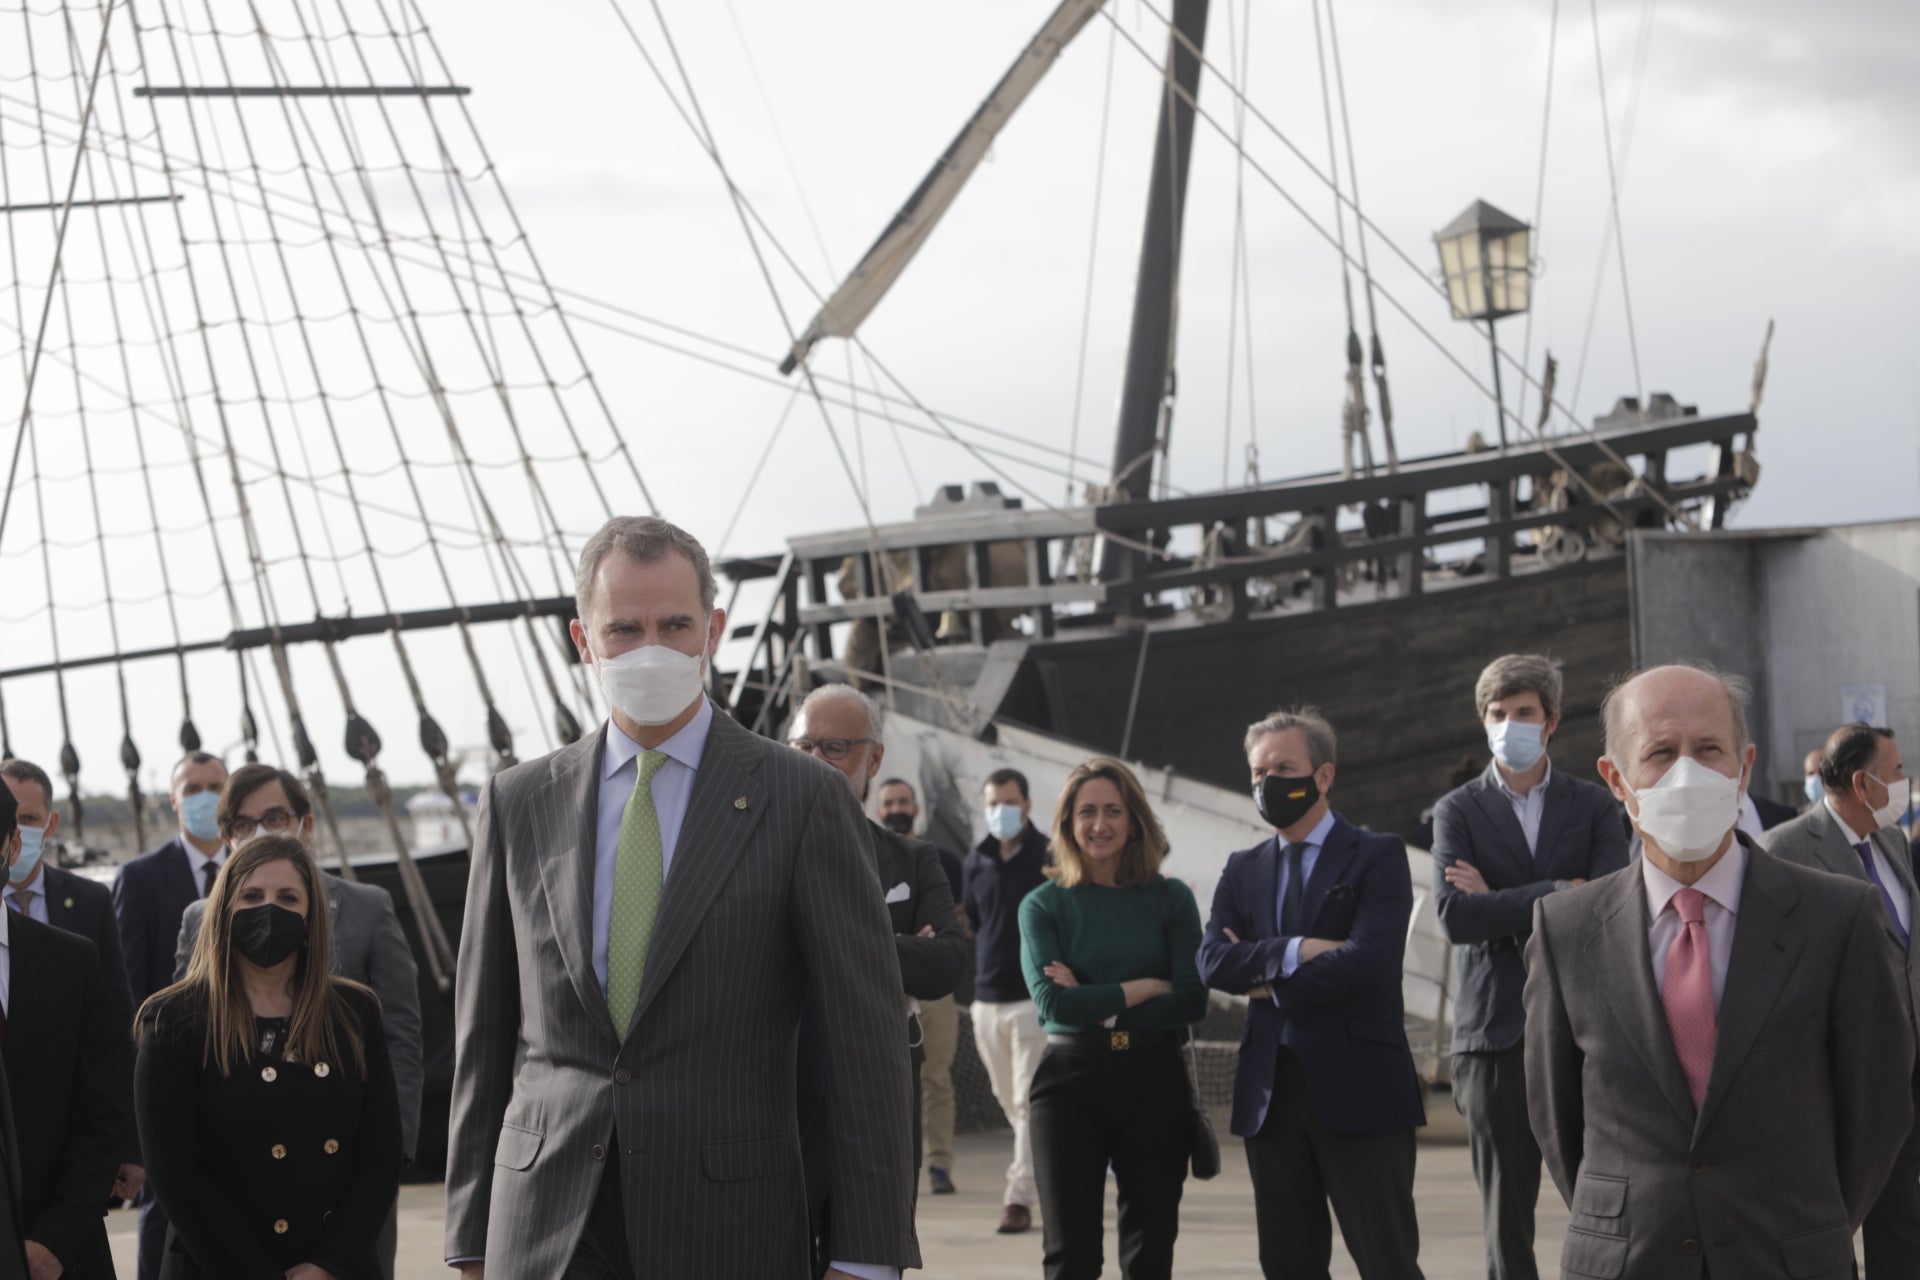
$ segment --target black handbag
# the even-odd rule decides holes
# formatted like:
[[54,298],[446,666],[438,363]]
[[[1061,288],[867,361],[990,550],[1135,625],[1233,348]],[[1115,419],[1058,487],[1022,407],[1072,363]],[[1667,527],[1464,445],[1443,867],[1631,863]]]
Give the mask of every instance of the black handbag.
[[[1219,1143],[1208,1111],[1200,1096],[1197,1057],[1193,1035],[1189,1029],[1183,1067],[1192,1119],[1190,1158],[1190,1170],[1193,1177],[1200,1180],[1210,1180],[1219,1174],[1221,1167]],[[1168,945],[1169,978],[1173,972],[1170,929],[1167,924],[1165,877],[1161,877],[1160,898],[1163,932]]]

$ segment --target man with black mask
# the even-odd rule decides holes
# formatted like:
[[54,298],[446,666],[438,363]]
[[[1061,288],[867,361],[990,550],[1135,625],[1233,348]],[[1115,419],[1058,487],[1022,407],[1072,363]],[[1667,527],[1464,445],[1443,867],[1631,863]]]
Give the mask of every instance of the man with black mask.
[[1413,899],[1404,841],[1358,829],[1329,808],[1336,770],[1334,728],[1311,707],[1273,713],[1249,728],[1244,741],[1255,805],[1276,836],[1228,858],[1198,957],[1200,974],[1210,987],[1250,998],[1246,1033],[1236,1073],[1231,1131],[1243,1138],[1254,1192],[1262,1271],[1267,1278],[1327,1274],[1332,1246],[1331,1202],[1362,1280],[1421,1280],[1414,1204],[1415,1129],[1425,1123],[1418,1081],[1403,1025],[1402,964]]

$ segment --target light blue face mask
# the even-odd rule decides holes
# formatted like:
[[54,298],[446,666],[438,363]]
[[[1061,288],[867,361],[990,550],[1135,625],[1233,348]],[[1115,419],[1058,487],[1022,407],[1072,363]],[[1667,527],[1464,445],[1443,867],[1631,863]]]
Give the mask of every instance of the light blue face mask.
[[202,791],[182,798],[179,810],[184,828],[189,835],[198,840],[211,841],[219,839],[220,833],[217,816],[219,796],[216,792]]
[[1004,841],[1010,841],[1017,837],[1024,828],[1025,820],[1018,805],[996,804],[987,808],[985,818],[987,830],[992,837]]
[[1818,774],[1805,776],[1803,786],[1804,794],[1810,804],[1819,804],[1824,797],[1825,791],[1823,782]]
[[1537,724],[1507,720],[1487,730],[1487,740],[1489,749],[1502,766],[1517,772],[1529,769],[1545,754],[1542,727]]
[[20,854],[9,869],[9,880],[16,885],[24,883],[34,876],[43,853],[45,832],[41,829],[21,826],[19,830],[21,841]]

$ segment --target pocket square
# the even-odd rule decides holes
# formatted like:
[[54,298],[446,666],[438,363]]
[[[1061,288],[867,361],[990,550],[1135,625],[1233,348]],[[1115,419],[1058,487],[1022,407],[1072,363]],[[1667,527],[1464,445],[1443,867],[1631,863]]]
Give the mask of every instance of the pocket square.
[[906,901],[910,896],[910,889],[908,883],[902,882],[888,890],[885,896],[885,902],[889,904]]
[[1351,896],[1354,892],[1352,883],[1342,882],[1331,886],[1328,892],[1328,899],[1336,899]]

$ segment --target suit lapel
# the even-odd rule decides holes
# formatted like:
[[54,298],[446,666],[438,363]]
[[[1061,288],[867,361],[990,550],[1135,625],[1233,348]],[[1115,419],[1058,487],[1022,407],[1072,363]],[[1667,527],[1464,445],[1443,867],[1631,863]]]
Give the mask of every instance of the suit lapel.
[[667,877],[629,1033],[640,1020],[703,923],[709,906],[730,878],[766,808],[765,795],[753,773],[758,761],[750,732],[716,709]]
[[1571,777],[1555,768],[1547,785],[1537,843],[1537,853],[1533,859],[1539,871],[1551,876],[1556,869],[1554,865],[1559,851],[1559,835],[1571,804],[1573,786]]
[[1252,917],[1256,929],[1248,938],[1276,938],[1280,936],[1277,899],[1281,853],[1281,840],[1275,835],[1259,848],[1250,868],[1255,905]]
[[88,932],[78,927],[74,912],[65,906],[69,896],[59,877],[64,874],[59,868],[48,866],[43,869],[37,888],[45,897],[49,923],[70,932]]
[[[1499,836],[1499,847],[1516,873],[1512,878],[1512,883],[1527,883],[1537,879],[1532,852],[1528,846],[1524,830],[1494,772],[1496,766],[1491,764],[1472,793],[1484,816]],[[1496,877],[1486,875],[1488,868],[1480,867],[1480,871],[1492,883]]]
[[11,1080],[20,1081],[28,1050],[37,1034],[44,1032],[41,994],[44,977],[43,939],[34,933],[35,923],[16,914],[8,923],[9,993],[4,1058]]
[[1824,870],[1866,882],[1868,878],[1857,853],[1823,802],[1815,807],[1809,817],[1808,828],[1816,836],[1815,849]]
[[1773,875],[1773,866],[1749,844],[1747,868],[1719,1015],[1713,1064],[1695,1132],[1696,1142],[1713,1118],[1731,1080],[1738,1071],[1794,969],[1804,944],[1804,934],[1790,918],[1798,896],[1784,878]]
[[164,859],[167,869],[166,875],[172,886],[174,892],[183,905],[199,899],[200,887],[196,881],[185,837],[176,835],[172,844],[170,855]]
[[1650,925],[1643,877],[1637,872],[1616,877],[1594,909],[1603,919],[1588,943],[1585,972],[1597,976],[1606,999],[1661,1092],[1682,1122],[1691,1127],[1695,1121],[1695,1112],[1653,976],[1648,939]]
[[1320,852],[1306,886],[1301,908],[1302,928],[1309,930],[1316,924],[1330,887],[1341,882],[1354,857],[1358,841],[1356,831],[1343,819],[1337,818]]
[[542,804],[536,806],[536,822],[532,836],[555,939],[581,1005],[610,1037],[614,1032],[604,992],[593,965],[592,949],[594,932],[593,880],[598,831],[598,798],[607,731],[604,723],[598,733],[555,759]]

